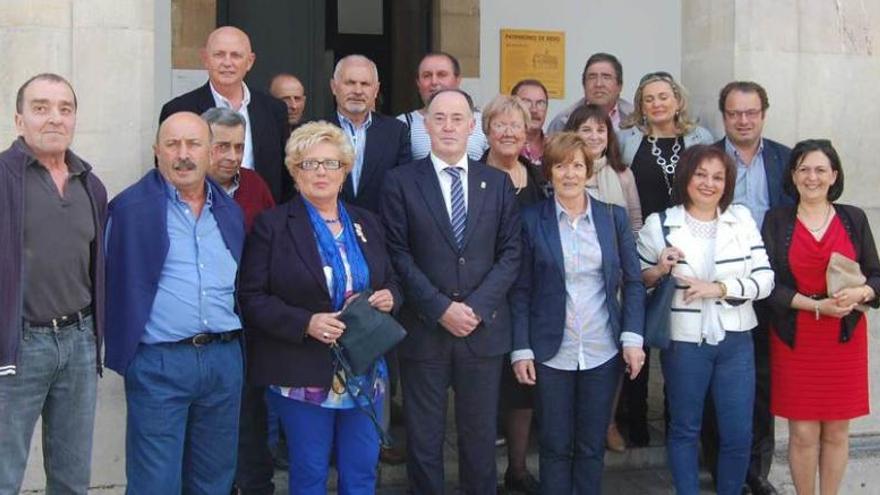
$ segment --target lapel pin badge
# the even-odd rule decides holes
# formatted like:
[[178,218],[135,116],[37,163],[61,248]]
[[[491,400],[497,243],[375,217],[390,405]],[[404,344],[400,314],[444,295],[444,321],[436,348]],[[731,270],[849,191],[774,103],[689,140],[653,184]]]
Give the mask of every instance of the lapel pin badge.
[[480,187],[482,189],[486,189],[486,182],[482,181],[481,180]]
[[358,223],[353,223],[353,225],[355,232],[358,237],[363,243],[367,243],[367,240],[363,232],[363,230],[360,224]]

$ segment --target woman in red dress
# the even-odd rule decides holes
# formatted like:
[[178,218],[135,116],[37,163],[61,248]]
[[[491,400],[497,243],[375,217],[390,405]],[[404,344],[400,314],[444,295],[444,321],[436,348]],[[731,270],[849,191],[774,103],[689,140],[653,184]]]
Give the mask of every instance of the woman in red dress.
[[[847,465],[849,420],[869,413],[866,317],[855,307],[860,304],[880,305],[880,263],[865,213],[856,207],[833,203],[843,192],[843,173],[837,153],[828,140],[808,140],[798,143],[792,152],[785,180],[785,189],[797,199],[797,206],[775,209],[766,216],[763,232],[767,251],[776,276],[776,286],[769,299],[773,314],[771,341],[771,413],[789,419],[789,463],[797,494],[814,494],[817,469],[822,495],[836,493]],[[826,285],[826,271],[830,257],[835,252],[857,261],[867,280],[866,284],[829,294]]]

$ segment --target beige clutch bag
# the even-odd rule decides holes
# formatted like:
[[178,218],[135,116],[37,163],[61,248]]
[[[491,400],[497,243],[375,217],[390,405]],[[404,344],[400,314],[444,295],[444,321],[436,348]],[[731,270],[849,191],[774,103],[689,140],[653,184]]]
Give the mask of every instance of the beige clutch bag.
[[[829,296],[842,289],[864,285],[866,281],[866,277],[862,273],[859,264],[855,261],[837,252],[833,252],[830,258],[826,271],[826,276],[827,288]],[[859,304],[856,309],[863,312],[867,312],[869,308],[865,305]]]

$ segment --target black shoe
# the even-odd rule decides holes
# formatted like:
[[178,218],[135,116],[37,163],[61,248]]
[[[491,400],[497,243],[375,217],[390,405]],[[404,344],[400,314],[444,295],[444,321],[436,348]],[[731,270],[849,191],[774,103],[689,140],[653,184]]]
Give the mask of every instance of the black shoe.
[[748,478],[746,483],[751,491],[752,495],[778,495],[778,491],[776,489],[766,478],[756,477],[752,478]]
[[520,493],[530,495],[537,495],[540,490],[540,485],[537,479],[532,474],[527,471],[524,476],[514,478],[509,471],[505,473],[504,480],[504,487],[508,493]]

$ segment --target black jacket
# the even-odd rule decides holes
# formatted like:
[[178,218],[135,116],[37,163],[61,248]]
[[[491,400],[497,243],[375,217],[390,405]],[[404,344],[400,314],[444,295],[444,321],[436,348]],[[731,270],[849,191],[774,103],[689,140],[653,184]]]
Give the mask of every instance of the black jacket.
[[[291,196],[293,191],[292,180],[284,164],[285,146],[290,133],[287,121],[287,113],[284,103],[263,92],[251,89],[251,100],[247,106],[251,129],[255,169],[265,180],[275,200],[279,204]],[[194,112],[200,115],[207,110],[216,106],[209,84],[206,84],[192,91],[176,97],[163,105],[159,119],[160,124],[173,113],[184,111]]]
[[[791,347],[795,345],[796,321],[797,311],[790,306],[796,293],[796,284],[789,265],[788,256],[796,219],[797,205],[772,209],[766,216],[763,225],[763,236],[767,253],[775,274],[775,287],[768,299],[771,310],[771,322],[781,340]],[[834,204],[835,212],[842,222],[855,249],[856,257],[869,286],[874,290],[875,294],[880,295],[880,262],[874,240],[864,211],[854,206],[839,204]],[[863,314],[859,311],[853,311],[841,320],[840,342],[848,342],[855,328]],[[880,298],[876,297],[867,303],[874,308],[880,307]]]

